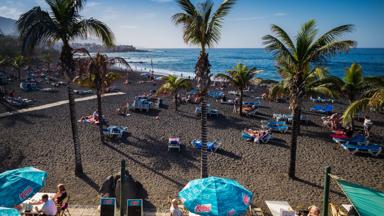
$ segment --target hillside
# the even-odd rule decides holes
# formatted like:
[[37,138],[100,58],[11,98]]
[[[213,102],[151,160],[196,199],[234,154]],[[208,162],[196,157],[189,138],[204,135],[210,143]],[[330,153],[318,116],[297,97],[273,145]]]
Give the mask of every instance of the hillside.
[[3,34],[8,35],[17,35],[16,20],[10,19],[11,18],[1,17],[0,15],[0,29]]

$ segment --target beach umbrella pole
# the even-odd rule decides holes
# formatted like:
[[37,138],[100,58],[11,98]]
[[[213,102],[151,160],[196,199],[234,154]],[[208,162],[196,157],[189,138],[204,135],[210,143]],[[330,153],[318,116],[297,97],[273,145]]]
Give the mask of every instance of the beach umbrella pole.
[[125,202],[124,198],[125,196],[124,191],[125,193],[124,187],[125,189],[125,160],[121,160],[121,164],[120,179],[120,216],[124,216],[124,208],[126,203]]
[[325,170],[324,184],[323,201],[322,216],[328,216],[328,210],[329,194],[330,176],[331,169],[328,165],[327,167],[326,165]]

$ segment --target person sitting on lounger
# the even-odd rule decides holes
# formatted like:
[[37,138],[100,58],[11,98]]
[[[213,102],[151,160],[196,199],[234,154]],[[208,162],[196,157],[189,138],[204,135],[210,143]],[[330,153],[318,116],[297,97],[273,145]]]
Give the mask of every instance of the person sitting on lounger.
[[171,205],[170,210],[171,216],[183,216],[183,214],[181,210],[179,209],[178,205],[178,201],[177,199],[173,199],[171,202]]
[[316,206],[313,205],[308,208],[309,211],[308,216],[320,216],[320,209]]

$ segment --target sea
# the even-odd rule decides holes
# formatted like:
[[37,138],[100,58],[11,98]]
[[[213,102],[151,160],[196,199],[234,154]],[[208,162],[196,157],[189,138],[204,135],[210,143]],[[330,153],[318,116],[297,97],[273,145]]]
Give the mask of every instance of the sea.
[[[135,70],[145,72],[149,72],[153,69],[154,73],[163,75],[172,74],[185,77],[194,77],[194,69],[200,50],[198,49],[152,49],[144,52],[107,53],[108,57],[116,56],[124,58],[131,66]],[[251,48],[247,49],[233,48],[216,48],[208,50],[211,67],[211,74],[221,73],[229,70],[239,63],[245,64],[249,67],[254,67],[263,71],[255,76],[264,79],[276,80],[277,81],[281,79],[275,68],[275,62],[272,54],[261,48]],[[362,64],[364,76],[384,76],[384,48],[355,48],[346,53],[339,54],[328,59],[325,65],[331,75],[335,75],[339,77],[343,77],[346,69],[353,63]]]

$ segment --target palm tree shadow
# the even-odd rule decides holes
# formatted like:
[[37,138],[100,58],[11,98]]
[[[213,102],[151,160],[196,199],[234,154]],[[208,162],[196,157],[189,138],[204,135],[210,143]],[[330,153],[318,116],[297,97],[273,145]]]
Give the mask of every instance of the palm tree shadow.
[[27,117],[32,118],[52,118],[45,115],[33,113],[19,113],[21,114],[16,114],[12,116],[7,117],[3,118],[5,119],[3,123],[1,123],[3,126],[8,128],[16,126],[17,122],[21,122],[25,124],[36,124],[27,118]]
[[288,149],[289,147],[286,143],[286,141],[282,139],[274,137],[270,140],[271,141],[265,144],[266,145],[272,145],[277,147],[286,148]]
[[237,154],[224,150],[226,149],[220,148],[218,149],[217,149],[215,153],[220,154],[220,155],[228,157],[233,159],[238,160],[242,159],[242,157],[238,155],[235,155]]
[[86,173],[82,173],[84,174],[81,174],[78,176],[77,177],[84,181],[86,183],[95,190],[98,191],[99,191],[99,185],[92,180],[94,179],[91,179]]
[[[293,180],[298,182],[303,183],[312,187],[319,188],[319,189],[323,189],[323,187],[322,186],[312,182],[302,179],[298,177],[294,178]],[[346,197],[345,196],[344,194],[337,191],[333,190],[330,189],[330,192],[338,195],[342,197]]]
[[136,159],[124,152],[114,146],[109,144],[110,143],[106,143],[105,146],[106,146],[120,154],[130,160],[142,167],[158,175],[172,183],[180,187],[182,187],[184,184],[159,172],[151,167],[143,163]]

